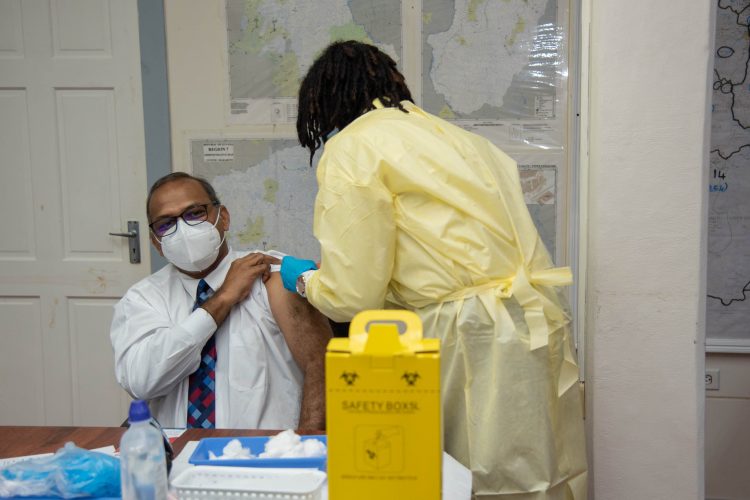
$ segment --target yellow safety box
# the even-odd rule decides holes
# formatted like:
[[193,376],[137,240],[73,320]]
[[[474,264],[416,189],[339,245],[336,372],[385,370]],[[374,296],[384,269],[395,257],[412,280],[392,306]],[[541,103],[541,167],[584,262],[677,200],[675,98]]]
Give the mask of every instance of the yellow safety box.
[[441,427],[439,339],[423,339],[420,318],[412,312],[401,310],[376,310],[361,312],[352,319],[348,338],[334,338],[329,343],[326,356],[326,369],[329,499],[334,500],[393,500],[404,499],[441,500],[442,432]]

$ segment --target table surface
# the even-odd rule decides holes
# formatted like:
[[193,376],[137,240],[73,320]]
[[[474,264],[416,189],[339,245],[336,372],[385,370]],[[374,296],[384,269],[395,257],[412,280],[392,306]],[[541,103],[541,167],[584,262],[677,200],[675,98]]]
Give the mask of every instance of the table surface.
[[[55,452],[67,442],[71,441],[80,448],[90,449],[114,445],[117,449],[122,435],[127,429],[123,427],[74,427],[52,426],[0,426],[0,458],[6,458]],[[279,430],[227,429],[188,429],[172,443],[176,457],[180,453],[185,445],[191,441],[197,441],[205,437],[265,436],[277,434]],[[297,430],[297,434],[324,434],[324,431]]]
[[[0,458],[7,458],[44,453],[54,452],[70,440],[81,448],[90,449],[113,445],[119,448],[119,441],[126,428],[122,427],[66,427],[44,426],[0,426]],[[190,441],[198,441],[205,437],[225,437],[274,435],[280,431],[274,430],[220,429],[188,429],[172,443],[176,457]],[[452,472],[443,471],[444,491],[444,498],[469,499],[471,487],[471,473],[465,469],[461,476],[454,466]],[[299,435],[324,435],[325,431],[296,430]]]

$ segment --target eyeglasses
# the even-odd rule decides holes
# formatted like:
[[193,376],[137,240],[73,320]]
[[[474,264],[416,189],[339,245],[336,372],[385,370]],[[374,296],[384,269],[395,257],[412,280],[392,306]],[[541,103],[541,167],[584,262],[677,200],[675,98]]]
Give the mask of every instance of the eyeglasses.
[[206,221],[208,216],[208,207],[213,206],[219,206],[220,204],[216,202],[211,202],[213,203],[193,205],[189,207],[178,216],[166,217],[160,218],[149,224],[149,226],[154,234],[159,238],[170,235],[176,231],[178,218],[180,218],[188,225],[194,226]]

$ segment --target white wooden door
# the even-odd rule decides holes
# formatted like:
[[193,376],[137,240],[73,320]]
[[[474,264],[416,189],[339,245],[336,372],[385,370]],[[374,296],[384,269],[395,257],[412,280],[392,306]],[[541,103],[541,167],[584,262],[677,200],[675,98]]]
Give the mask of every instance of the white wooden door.
[[146,180],[137,7],[136,0],[0,0],[0,424],[65,425],[118,425],[126,415],[128,397],[115,381],[109,331],[113,305],[129,286],[149,272],[147,236],[140,235],[141,264],[130,264],[127,238],[109,237],[108,232],[127,231],[127,220],[139,221],[142,234],[146,232],[145,208]]

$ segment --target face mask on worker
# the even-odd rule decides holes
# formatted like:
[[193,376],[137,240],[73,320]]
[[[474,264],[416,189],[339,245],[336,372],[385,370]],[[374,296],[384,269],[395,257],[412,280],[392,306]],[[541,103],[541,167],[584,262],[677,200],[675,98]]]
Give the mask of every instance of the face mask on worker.
[[216,227],[220,217],[220,209],[214,225],[208,221],[195,225],[188,225],[180,217],[177,221],[177,228],[175,232],[162,238],[161,243],[162,252],[167,260],[180,269],[190,272],[199,272],[205,270],[213,264],[218,256],[226,234],[222,238]]
[[339,132],[339,129],[336,127],[328,133],[325,138],[323,142],[325,143],[326,142],[329,140]]

